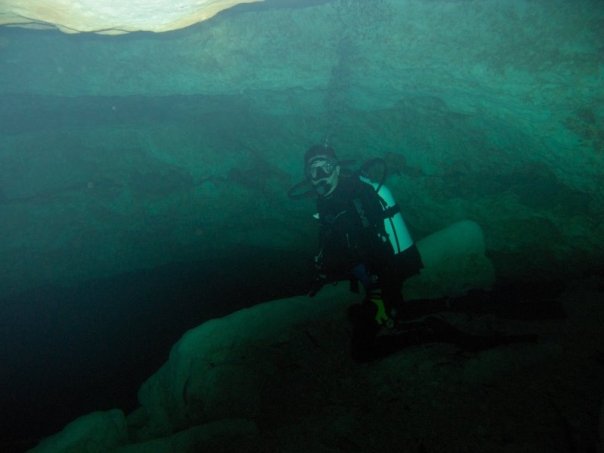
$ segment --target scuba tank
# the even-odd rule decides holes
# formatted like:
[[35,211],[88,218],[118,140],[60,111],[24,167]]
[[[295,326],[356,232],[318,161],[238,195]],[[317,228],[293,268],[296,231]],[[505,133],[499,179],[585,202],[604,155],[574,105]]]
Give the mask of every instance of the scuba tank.
[[371,181],[368,177],[360,176],[361,181],[372,186],[380,199],[380,203],[384,214],[384,227],[389,241],[395,255],[400,253],[409,248],[413,243],[411,236],[405,223],[399,208],[390,190],[385,185]]
[[384,216],[384,227],[394,254],[396,255],[406,250],[413,245],[413,241],[401,213],[400,208],[396,202],[390,190],[383,184],[387,177],[387,167],[385,161],[379,158],[369,160],[362,165],[357,173],[360,180],[365,183],[371,185],[379,197]]

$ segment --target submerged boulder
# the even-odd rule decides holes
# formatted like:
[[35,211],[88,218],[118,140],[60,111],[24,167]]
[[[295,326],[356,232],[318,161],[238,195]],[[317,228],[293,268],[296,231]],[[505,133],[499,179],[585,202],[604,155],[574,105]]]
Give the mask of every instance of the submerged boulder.
[[[273,451],[293,453],[313,451],[373,451],[393,449],[405,444],[413,451],[550,451],[593,450],[598,437],[596,416],[599,403],[592,395],[601,394],[602,370],[593,366],[594,351],[601,342],[601,325],[555,320],[531,324],[487,317],[474,320],[474,328],[499,328],[511,333],[533,332],[540,334],[540,342],[503,345],[479,352],[461,352],[454,344],[419,344],[372,364],[355,364],[348,355],[349,327],[345,314],[347,305],[358,300],[358,296],[349,292],[346,284],[325,287],[315,298],[297,297],[264,303],[203,324],[187,332],[173,348],[168,361],[144,383],[139,392],[140,407],[125,418],[120,410],[91,414],[72,422],[60,433],[44,441],[33,452],[106,452],[131,453],[204,451],[250,453]],[[572,305],[571,316],[588,311],[590,299],[582,299],[572,292],[561,299]],[[469,316],[442,313],[451,322],[467,323]],[[589,313],[590,319],[601,319],[603,309],[599,303]],[[588,377],[577,374],[576,370],[590,367],[594,372]]]
[[[230,431],[231,439],[244,439],[256,435],[258,420],[271,426],[300,417],[310,417],[323,410],[329,395],[336,391],[353,364],[349,356],[349,325],[346,315],[348,305],[359,301],[362,296],[349,291],[347,282],[325,285],[315,298],[303,296],[263,303],[205,323],[188,331],[172,348],[168,361],[140,387],[138,394],[140,407],[125,419],[121,411],[99,412],[77,419],[60,433],[44,441],[35,452],[104,451],[136,452],[141,451],[185,451],[192,446],[202,449]],[[484,242],[480,227],[472,222],[460,222],[417,243],[427,265],[411,288],[416,296],[432,292],[431,286],[445,292],[453,289],[489,286],[492,274],[490,262],[484,255]],[[438,272],[453,265],[456,272]]]
[[31,450],[32,453],[81,452],[92,453],[101,453],[112,451],[127,440],[127,432],[126,419],[123,412],[117,409],[106,411],[97,411],[78,418],[70,423],[60,432],[42,441],[38,446]]
[[[162,435],[181,429],[193,423],[226,418],[254,418],[266,403],[262,396],[278,385],[273,380],[280,379],[281,349],[288,349],[292,343],[309,341],[312,336],[308,331],[311,325],[321,319],[342,318],[346,306],[355,301],[358,296],[350,294],[344,285],[326,287],[316,298],[299,297],[266,303],[242,310],[220,319],[211,320],[185,334],[173,347],[168,361],[140,387],[138,398],[147,416],[143,437]],[[306,355],[306,349],[301,346],[295,349],[300,358],[288,354],[287,361],[295,361]],[[342,347],[346,348],[344,337]]]

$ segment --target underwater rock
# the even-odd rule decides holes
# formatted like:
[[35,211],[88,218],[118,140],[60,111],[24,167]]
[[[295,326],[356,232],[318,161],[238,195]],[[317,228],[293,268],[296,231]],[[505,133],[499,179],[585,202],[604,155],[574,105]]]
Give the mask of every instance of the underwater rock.
[[[589,380],[574,371],[589,364],[599,343],[576,342],[578,335],[559,324],[533,324],[544,341],[501,345],[488,351],[461,354],[453,345],[436,343],[414,346],[370,365],[354,364],[347,354],[348,328],[344,309],[359,296],[348,291],[348,285],[327,286],[314,298],[300,297],[271,301],[205,323],[187,332],[174,346],[166,363],[144,383],[139,392],[140,407],[125,418],[119,410],[87,415],[68,425],[62,432],[42,442],[33,452],[105,452],[126,453],[211,451],[223,452],[394,451],[401,445],[411,445],[410,451],[491,451],[570,451],[568,445],[578,451],[595,451],[594,443],[603,430],[604,408],[600,409],[600,434],[597,430],[597,405],[592,393],[601,387],[601,372],[596,369]],[[593,412],[593,419],[588,420],[589,431],[566,432],[567,421],[575,411]],[[594,322],[592,326],[578,325],[587,338],[601,339],[601,323]],[[497,327],[518,333],[526,332],[527,325],[498,320]],[[573,296],[569,299],[579,312],[587,312],[587,302]],[[493,317],[477,320],[473,328],[492,329]],[[589,319],[597,319],[602,313],[601,304],[595,304]],[[569,395],[568,388],[580,389]]]
[[485,242],[482,228],[475,222],[467,220],[458,222],[431,234],[417,241],[417,246],[423,262],[424,266],[420,274],[411,278],[405,282],[404,291],[408,299],[423,298],[433,298],[445,296],[460,295],[471,289],[488,288],[495,282],[495,274],[492,262],[485,256]]
[[249,442],[249,438],[258,435],[258,429],[255,423],[249,420],[241,419],[227,419],[196,426],[179,432],[169,436],[139,443],[123,446],[116,449],[114,453],[134,453],[167,452],[216,451],[212,448],[228,444],[235,452],[239,443],[244,444]]
[[344,285],[325,287],[317,297],[312,299],[305,296],[269,302],[236,312],[226,317],[209,321],[187,332],[173,347],[168,361],[140,387],[138,398],[147,415],[145,426],[146,435],[159,436],[190,426],[191,422],[229,418],[250,418],[256,415],[261,405],[261,389],[274,366],[270,361],[270,354],[258,352],[271,349],[270,344],[289,339],[293,326],[313,320],[344,312],[346,306],[356,300],[357,296],[348,292]]
[[86,0],[75,2],[68,0],[47,0],[40,2],[23,2],[19,0],[5,0],[0,6],[0,25],[16,25],[31,28],[42,28],[55,27],[66,33],[91,32],[113,35],[137,31],[163,32],[183,28],[210,18],[221,11],[242,3],[252,3],[260,0],[205,0],[199,1],[181,0],[176,2],[163,0],[118,2],[110,0]]
[[126,420],[123,412],[117,408],[104,412],[94,412],[78,418],[69,424],[60,432],[43,440],[38,446],[31,450],[32,453],[83,452],[90,453],[102,453],[111,451],[127,439]]

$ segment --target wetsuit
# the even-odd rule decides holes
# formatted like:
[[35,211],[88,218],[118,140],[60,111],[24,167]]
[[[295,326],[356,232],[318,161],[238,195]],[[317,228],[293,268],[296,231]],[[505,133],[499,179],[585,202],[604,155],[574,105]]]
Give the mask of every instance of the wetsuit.
[[325,273],[329,280],[350,279],[363,285],[366,294],[363,302],[350,308],[349,312],[353,325],[351,348],[352,357],[356,360],[370,360],[390,353],[394,345],[387,344],[376,336],[382,327],[376,320],[379,306],[371,300],[382,300],[386,315],[390,317],[395,310],[398,316],[404,315],[404,307],[401,289],[405,279],[417,273],[423,266],[415,244],[395,256],[384,227],[385,214],[378,195],[372,186],[354,177],[340,177],[339,185],[330,197],[316,199],[320,225],[320,250],[318,262],[321,272]]

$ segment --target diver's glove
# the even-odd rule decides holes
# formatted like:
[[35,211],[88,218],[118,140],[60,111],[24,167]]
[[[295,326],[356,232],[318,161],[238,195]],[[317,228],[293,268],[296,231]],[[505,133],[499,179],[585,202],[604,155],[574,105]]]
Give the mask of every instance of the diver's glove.
[[322,288],[325,284],[326,284],[327,280],[326,274],[320,272],[316,274],[312,281],[310,285],[310,288],[308,292],[308,296],[310,297],[314,297]]

